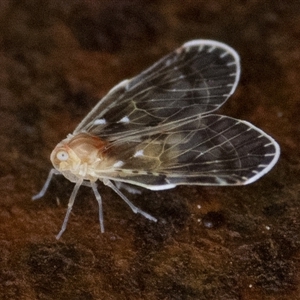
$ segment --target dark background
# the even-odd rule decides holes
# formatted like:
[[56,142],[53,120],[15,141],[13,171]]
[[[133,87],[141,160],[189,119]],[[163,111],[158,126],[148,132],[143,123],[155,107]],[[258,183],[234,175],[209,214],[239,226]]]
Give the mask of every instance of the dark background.
[[[300,225],[299,201],[300,189],[300,122],[300,4],[299,0],[235,1],[222,0],[148,1],[39,0],[17,1],[1,0],[0,5],[0,230],[0,299],[300,299],[299,243]],[[106,92],[121,80],[132,77],[184,42],[196,38],[215,39],[229,44],[240,53],[242,64],[242,77],[236,92],[222,108],[221,113],[250,121],[271,135],[279,142],[282,152],[279,162],[272,171],[259,181],[244,187],[210,187],[182,186],[172,190],[157,192],[146,191],[141,195],[129,195],[130,199],[137,205],[159,219],[159,223],[153,223],[131,212],[125,203],[111,190],[101,185],[99,189],[103,198],[106,233],[100,234],[98,219],[98,205],[90,188],[82,187],[77,197],[67,230],[58,242],[55,238],[62,223],[73,184],[61,177],[54,179],[48,192],[43,199],[34,202],[30,199],[42,186],[51,167],[49,156],[55,145],[76,127],[83,117]]]

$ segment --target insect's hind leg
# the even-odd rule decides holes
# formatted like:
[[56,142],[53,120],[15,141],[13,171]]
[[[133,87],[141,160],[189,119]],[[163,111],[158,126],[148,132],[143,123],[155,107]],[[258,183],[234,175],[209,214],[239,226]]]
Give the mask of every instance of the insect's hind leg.
[[114,190],[129,206],[134,213],[138,213],[142,215],[146,218],[152,221],[157,222],[157,219],[137,207],[131,202],[129,200],[113,183],[109,180],[108,179],[104,179],[102,180],[105,185],[108,186]]
[[142,194],[142,193],[139,189],[132,186],[119,181],[115,181],[114,183],[116,188],[119,189],[123,189],[132,194]]
[[32,197],[32,200],[36,200],[42,198],[45,194],[49,186],[52,179],[53,175],[61,175],[61,173],[55,169],[53,168],[52,168],[49,173],[45,183],[40,192]]

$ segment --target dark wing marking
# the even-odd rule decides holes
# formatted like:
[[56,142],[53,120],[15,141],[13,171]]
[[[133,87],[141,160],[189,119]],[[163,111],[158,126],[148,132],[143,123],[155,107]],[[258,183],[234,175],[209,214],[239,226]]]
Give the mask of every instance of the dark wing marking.
[[280,149],[275,140],[258,128],[247,122],[220,115],[208,115],[191,120],[163,132],[145,136],[143,142],[130,141],[126,144],[122,141],[113,143],[108,155],[124,163],[120,169],[116,168],[112,177],[104,170],[100,177],[106,177],[113,180],[127,182],[154,190],[164,189],[184,184],[189,185],[242,185],[252,183],[269,171],[279,159]]
[[103,137],[110,137],[115,134],[129,134],[146,127],[151,127],[176,122],[214,111],[220,107],[234,91],[239,80],[240,72],[239,56],[231,47],[219,42],[207,40],[195,40],[185,44],[159,61],[136,77],[122,82],[110,91],[94,108],[75,129],[74,134],[84,131]]

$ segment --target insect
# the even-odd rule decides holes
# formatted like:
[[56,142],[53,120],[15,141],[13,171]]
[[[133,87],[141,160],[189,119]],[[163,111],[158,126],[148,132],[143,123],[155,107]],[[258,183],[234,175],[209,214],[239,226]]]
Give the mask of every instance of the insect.
[[67,212],[61,229],[57,236],[58,240],[65,230],[76,195],[81,185],[91,186],[99,205],[99,219],[101,232],[104,232],[104,227],[101,197],[97,189],[97,180],[110,187],[127,203],[134,213],[139,213],[151,221],[158,221],[154,217],[138,208],[120,191],[121,186],[129,190],[130,184],[157,191],[173,188],[179,185],[213,185],[217,186],[250,184],[271,170],[279,158],[280,148],[275,140],[251,123],[214,113],[229,97],[235,91],[240,75],[240,66],[239,57],[234,49],[223,43],[211,40],[193,40],[186,43],[132,79],[122,81],[103,98],[98,103],[67,138],[60,142],[53,150],[50,157],[54,167],[50,172],[42,189],[32,200],[40,198],[45,194],[53,175],[61,174],[76,184],[69,200]]

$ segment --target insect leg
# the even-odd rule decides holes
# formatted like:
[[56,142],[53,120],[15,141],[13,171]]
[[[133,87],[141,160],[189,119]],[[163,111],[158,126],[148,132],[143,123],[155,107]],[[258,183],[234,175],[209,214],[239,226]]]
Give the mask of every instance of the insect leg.
[[68,220],[76,197],[78,191],[83,181],[83,179],[79,179],[76,183],[73,190],[69,200],[68,207],[63,223],[63,224],[60,231],[56,237],[57,241],[58,240],[66,229]]
[[99,205],[99,218],[101,233],[104,233],[104,222],[103,215],[102,200],[101,196],[98,191],[97,188],[97,186],[95,182],[91,182],[90,184],[93,191],[95,195],[97,201]]
[[105,185],[110,187],[111,188],[127,203],[134,213],[139,213],[145,217],[146,218],[152,221],[157,222],[157,219],[137,207],[131,202],[128,199],[111,181],[107,179],[104,179],[102,180]]
[[116,187],[116,188],[120,189],[124,188],[123,189],[132,194],[142,194],[142,193],[139,189],[135,188],[128,184],[122,183],[124,182],[116,181],[114,183]]
[[40,192],[32,197],[32,200],[36,200],[42,198],[45,194],[47,190],[52,179],[53,175],[61,175],[61,173],[55,169],[53,168],[52,168],[49,173],[45,183],[43,187]]

